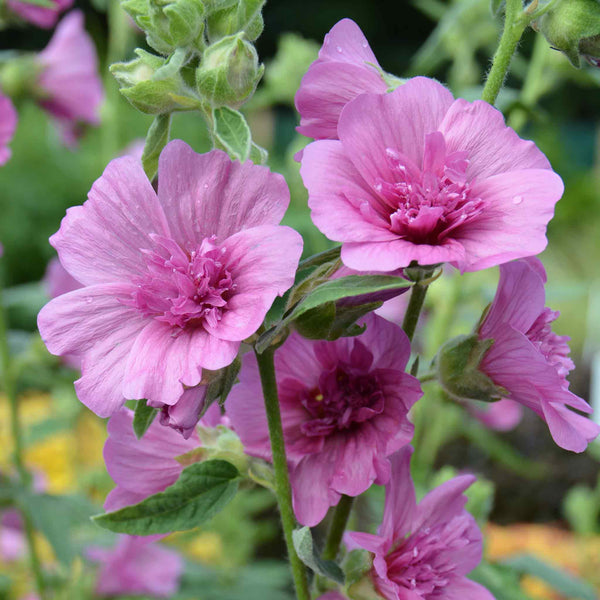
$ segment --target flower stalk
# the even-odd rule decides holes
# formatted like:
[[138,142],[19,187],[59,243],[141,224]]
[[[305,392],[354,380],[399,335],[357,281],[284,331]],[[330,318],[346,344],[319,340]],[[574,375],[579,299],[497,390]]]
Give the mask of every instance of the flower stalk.
[[292,504],[292,495],[288,469],[275,373],[274,358],[274,350],[269,348],[261,354],[256,353],[266,410],[275,475],[275,488],[283,527],[284,535],[296,591],[297,600],[310,600],[306,570],[296,552],[293,544],[292,533],[296,525]]
[[323,552],[321,557],[325,560],[336,560],[344,532],[346,528],[353,504],[354,498],[343,494],[335,509]]

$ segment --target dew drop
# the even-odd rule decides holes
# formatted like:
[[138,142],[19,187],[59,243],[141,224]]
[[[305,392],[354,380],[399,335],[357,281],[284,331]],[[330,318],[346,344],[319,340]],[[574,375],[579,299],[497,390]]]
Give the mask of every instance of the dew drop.
[[523,201],[523,197],[521,196],[515,196],[513,199],[513,204],[518,205],[522,203]]
[[340,46],[336,46],[336,50],[338,53],[342,53],[343,51],[342,47]]
[[362,41],[362,46],[363,48],[367,48],[368,46],[368,44],[365,40],[363,43]]
[[208,183],[204,183],[203,186],[204,189],[208,189],[209,188],[209,184]]
[[91,304],[93,302],[93,298],[91,297],[87,297],[86,296],[85,301],[87,304]]

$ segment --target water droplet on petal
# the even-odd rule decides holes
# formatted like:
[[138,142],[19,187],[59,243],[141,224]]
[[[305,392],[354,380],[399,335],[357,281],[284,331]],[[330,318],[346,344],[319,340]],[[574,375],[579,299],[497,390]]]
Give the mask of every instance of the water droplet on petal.
[[86,296],[85,301],[87,304],[91,304],[93,302],[93,298],[91,297],[87,297]]
[[342,53],[343,51],[342,47],[340,46],[336,46],[336,50],[338,53]]
[[366,41],[362,42],[362,46],[363,48],[367,48],[368,47],[368,43],[369,42]]
[[523,201],[523,197],[519,195],[513,198],[513,204],[518,205],[522,203]]

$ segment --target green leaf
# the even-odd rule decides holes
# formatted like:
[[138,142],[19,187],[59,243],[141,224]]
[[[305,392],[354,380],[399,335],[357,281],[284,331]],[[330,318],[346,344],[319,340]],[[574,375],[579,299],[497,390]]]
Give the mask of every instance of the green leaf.
[[220,375],[217,379],[208,385],[205,401],[201,416],[208,410],[213,401],[217,400],[222,407],[225,401],[237,379],[241,366],[241,360],[239,356],[228,366],[221,370]]
[[94,521],[99,525],[114,532],[135,535],[152,535],[192,529],[213,517],[218,512],[232,499],[237,491],[240,475],[238,471],[231,463],[221,460],[213,460],[191,465],[183,470],[178,480],[164,491],[149,497],[138,504],[113,512],[94,517]]
[[249,158],[251,149],[251,134],[250,129],[244,117],[240,112],[228,107],[222,107],[214,110],[214,117],[215,137],[224,150],[229,154],[232,159],[236,159],[244,162]]
[[141,439],[144,435],[154,420],[154,419],[158,413],[158,409],[147,405],[147,401],[142,399],[137,401],[133,421],[133,429],[137,439]]
[[309,527],[304,527],[292,532],[294,547],[298,555],[302,562],[317,574],[324,576],[340,584],[344,584],[344,573],[337,563],[327,560],[322,560],[318,555],[314,548],[311,531]]
[[171,118],[169,113],[157,115],[151,125],[148,132],[142,156],[142,162],[144,170],[150,181],[153,180],[158,170],[158,161],[160,154],[169,141]]
[[249,157],[251,161],[255,164],[259,165],[263,165],[267,163],[268,157],[268,151],[260,146],[252,142]]
[[301,261],[298,270],[300,271],[334,261],[340,258],[341,250],[341,246],[337,246],[332,248],[311,256]]
[[504,560],[502,564],[509,566],[520,573],[533,576],[542,580],[562,595],[572,599],[587,600],[597,600],[598,597],[592,587],[584,581],[573,576],[543,561],[532,555],[524,554]]
[[263,334],[256,343],[256,349],[260,354],[277,338],[282,329],[302,315],[315,308],[346,298],[356,297],[384,291],[410,287],[413,283],[397,277],[384,275],[352,275],[327,281],[313,288],[299,303],[295,305],[281,321],[271,329]]

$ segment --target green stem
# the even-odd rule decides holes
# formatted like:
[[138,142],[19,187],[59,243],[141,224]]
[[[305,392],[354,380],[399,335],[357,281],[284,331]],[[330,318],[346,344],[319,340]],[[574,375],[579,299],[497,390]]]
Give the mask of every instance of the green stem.
[[524,13],[523,8],[522,0],[506,0],[506,7],[504,28],[499,45],[497,50],[482,93],[482,99],[490,104],[494,104],[501,89],[509,69],[510,63],[515,52],[519,41],[523,34],[530,20],[529,16]]
[[332,521],[330,526],[322,556],[323,560],[336,560],[344,532],[346,528],[353,504],[354,498],[343,494],[335,509]]
[[292,533],[296,526],[296,522],[292,506],[292,496],[284,440],[275,373],[274,358],[274,350],[270,348],[260,354],[256,352],[264,398],[272,451],[275,476],[275,486],[287,549],[298,600],[310,600],[310,596],[306,571],[296,552],[293,544]]
[[404,318],[402,326],[404,331],[411,342],[412,340],[416,329],[427,291],[429,283],[419,281],[415,283],[412,288],[409,303]]
[[[8,329],[1,288],[0,289],[0,356],[5,394],[9,402],[11,427],[14,449],[14,461],[21,485],[24,489],[29,489],[31,478],[24,463],[24,446],[15,381],[11,360],[8,339]],[[35,579],[38,595],[42,600],[46,599],[45,590],[45,585],[40,561],[38,555],[34,537],[34,531],[30,514],[26,507],[18,504],[24,527],[31,569]]]

